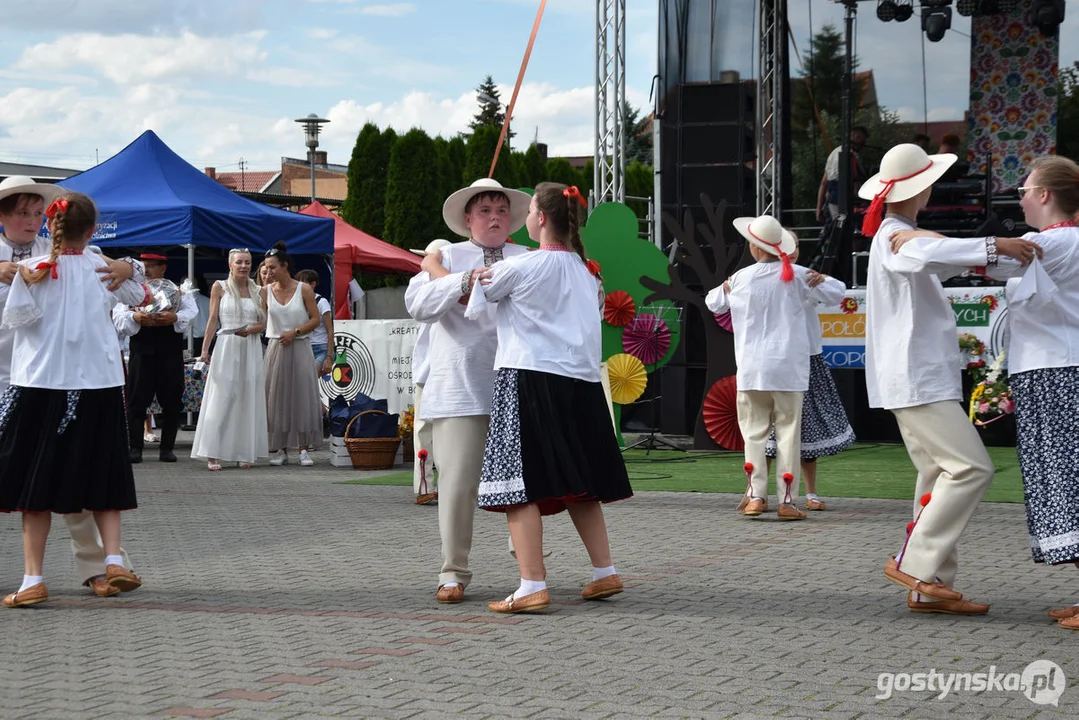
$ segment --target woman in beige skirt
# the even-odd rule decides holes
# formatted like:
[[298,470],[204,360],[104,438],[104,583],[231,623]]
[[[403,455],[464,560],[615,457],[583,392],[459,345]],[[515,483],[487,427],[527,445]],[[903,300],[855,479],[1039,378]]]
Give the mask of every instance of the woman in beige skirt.
[[314,464],[307,451],[321,446],[322,438],[321,409],[316,375],[312,372],[313,364],[309,333],[321,323],[312,287],[292,279],[291,262],[283,242],[279,242],[264,256],[271,282],[261,289],[268,316],[266,336],[269,342],[265,358],[266,400],[271,466],[287,464],[287,447],[299,447],[299,465],[306,467]]

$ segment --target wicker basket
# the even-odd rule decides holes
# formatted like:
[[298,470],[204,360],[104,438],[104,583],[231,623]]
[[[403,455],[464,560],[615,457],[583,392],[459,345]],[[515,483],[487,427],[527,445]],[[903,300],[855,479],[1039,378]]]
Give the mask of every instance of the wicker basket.
[[415,457],[414,438],[412,434],[410,434],[401,439],[403,443],[402,458],[404,464],[414,464],[416,458]]
[[354,469],[363,470],[374,470],[389,469],[393,467],[397,452],[401,441],[399,437],[387,438],[352,438],[347,435],[352,424],[361,416],[372,413],[385,415],[389,414],[379,410],[369,410],[359,413],[349,420],[345,430],[344,443],[348,451]]

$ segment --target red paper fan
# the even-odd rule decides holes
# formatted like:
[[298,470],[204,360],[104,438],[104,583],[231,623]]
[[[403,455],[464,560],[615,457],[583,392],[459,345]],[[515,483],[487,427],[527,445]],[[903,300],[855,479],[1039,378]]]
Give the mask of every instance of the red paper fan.
[[648,314],[639,314],[630,321],[623,331],[623,347],[625,352],[638,358],[644,365],[654,365],[665,355],[670,345],[670,331],[665,322],[654,315]]
[[745,443],[738,424],[736,399],[737,385],[735,376],[729,376],[721,379],[712,386],[704,398],[702,413],[705,427],[710,437],[719,445],[727,450],[736,451],[744,451]]
[[604,301],[604,319],[610,326],[623,327],[633,319],[636,313],[635,303],[630,295],[622,290],[615,290],[606,294]]

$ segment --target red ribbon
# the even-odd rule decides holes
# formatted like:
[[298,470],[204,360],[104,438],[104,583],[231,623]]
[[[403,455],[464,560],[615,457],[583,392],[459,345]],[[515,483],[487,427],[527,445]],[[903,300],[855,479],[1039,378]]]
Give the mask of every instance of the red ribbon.
[[58,212],[67,212],[69,205],[68,199],[59,198],[52,202],[45,211],[45,216],[51,219],[55,217]]
[[50,269],[51,271],[51,279],[58,279],[57,262],[42,262],[37,265],[35,269],[39,271],[41,270]]
[[1079,224],[1074,220],[1068,220],[1052,224],[1044,228],[1038,232],[1043,232],[1054,229],[1060,228],[1071,227],[1075,227]]
[[884,181],[883,187],[874,197],[865,214],[861,231],[865,237],[874,237],[883,219],[883,207],[887,197],[896,183],[915,177],[933,166],[934,161],[930,160],[929,164],[909,175]]
[[590,260],[586,260],[586,267],[591,274],[596,277],[600,277],[601,266],[597,261],[589,259]]
[[755,239],[761,243],[775,249],[780,258],[782,263],[781,278],[784,282],[791,282],[794,278],[794,273],[790,259],[788,254],[784,252],[780,249],[781,243],[774,243],[764,240],[753,233],[751,229],[747,227],[747,232]]
[[575,198],[578,200],[582,207],[587,208],[587,201],[576,186],[569,186],[563,191],[563,195],[567,198]]

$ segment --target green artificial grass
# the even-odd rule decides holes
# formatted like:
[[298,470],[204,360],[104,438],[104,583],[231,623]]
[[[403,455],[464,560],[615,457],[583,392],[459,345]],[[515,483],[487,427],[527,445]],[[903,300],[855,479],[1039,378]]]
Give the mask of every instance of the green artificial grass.
[[[822,497],[913,499],[916,472],[903,445],[857,444],[840,455],[819,459],[817,490]],[[745,459],[741,453],[727,453],[630,450],[623,454],[634,491],[667,491],[743,493],[746,482],[742,467]],[[996,468],[996,476],[983,499],[994,502],[1023,502],[1022,482],[1014,447],[989,447],[988,451]],[[343,484],[411,486],[413,475],[408,470],[366,479],[347,480]],[[774,476],[770,490],[774,493]]]

